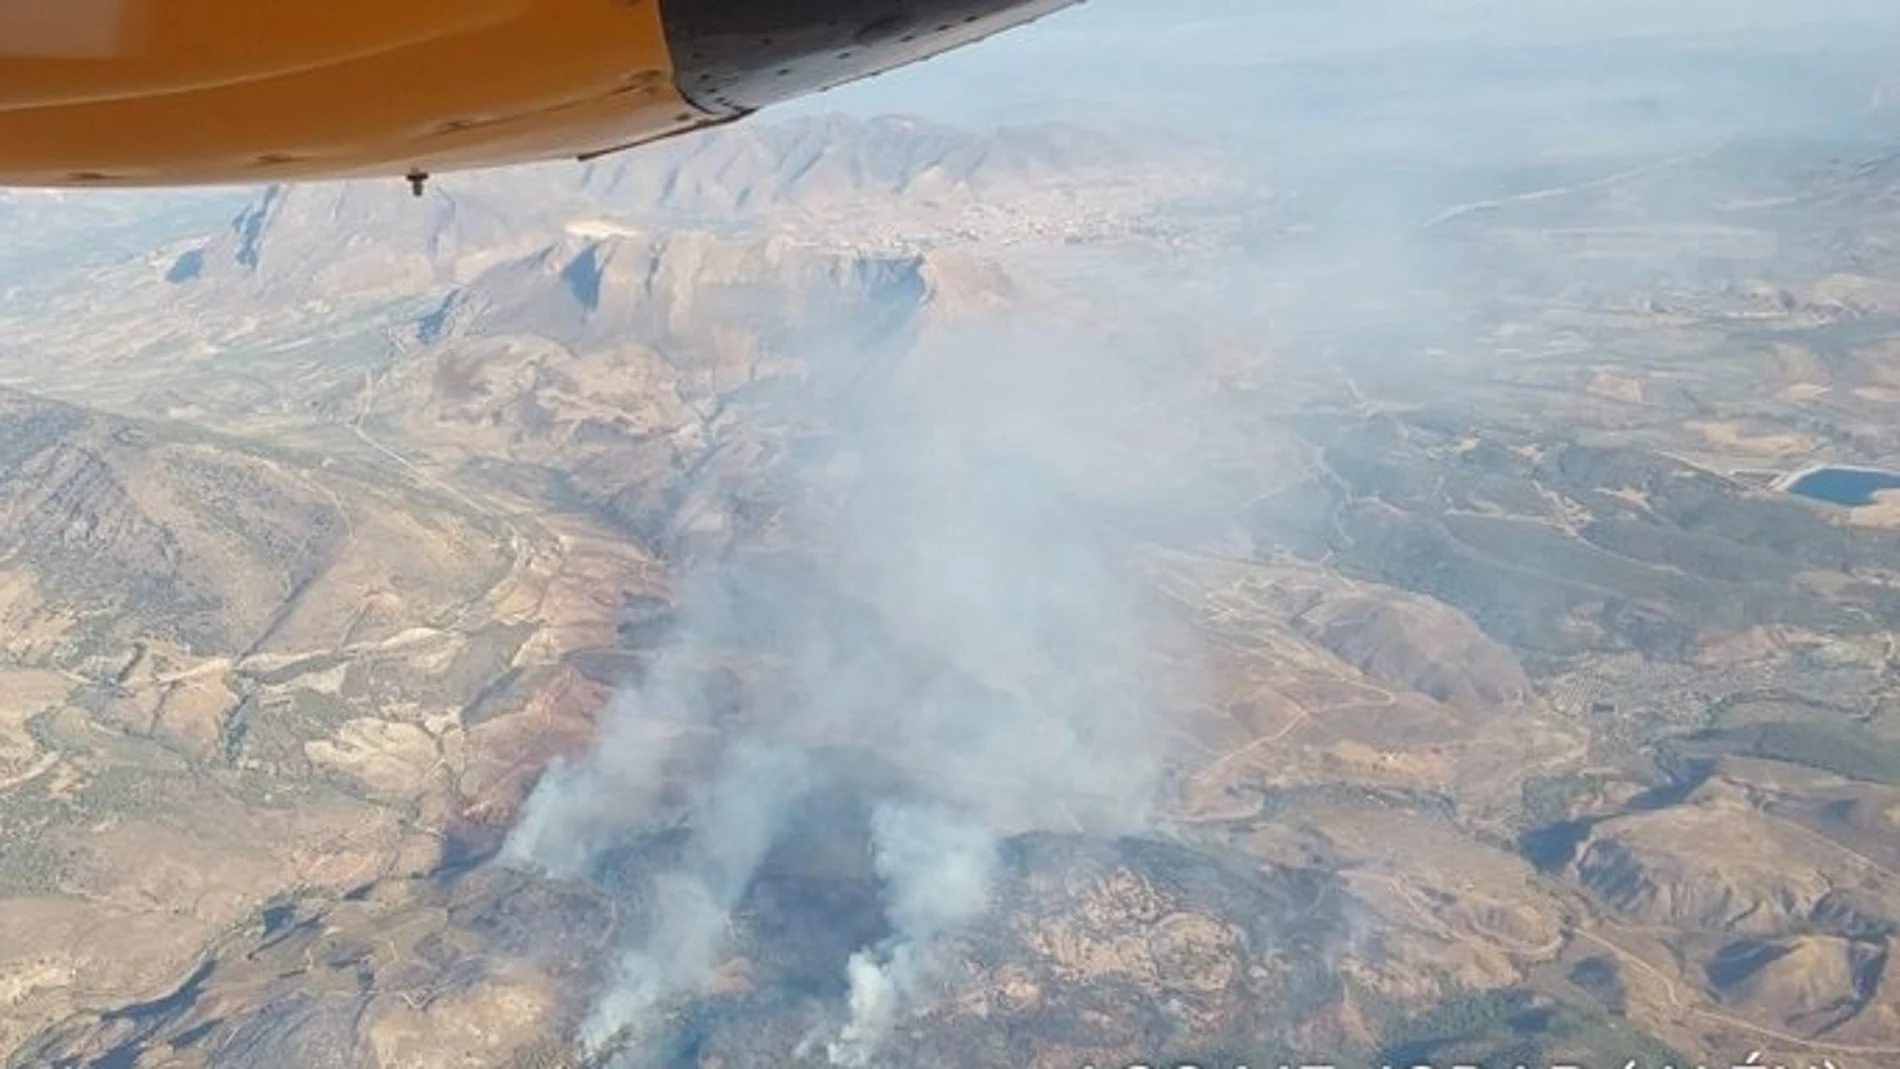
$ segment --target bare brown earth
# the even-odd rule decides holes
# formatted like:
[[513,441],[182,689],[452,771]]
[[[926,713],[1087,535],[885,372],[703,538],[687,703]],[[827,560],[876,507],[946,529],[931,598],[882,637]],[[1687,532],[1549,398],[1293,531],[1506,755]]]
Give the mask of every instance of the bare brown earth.
[[[676,636],[686,580],[709,566],[824,569],[787,502],[822,501],[840,476],[794,463],[879,381],[955,353],[998,399],[1082,389],[1093,354],[1150,345],[1144,396],[1086,504],[1129,549],[1119,563],[1165,637],[1128,656],[1167,699],[1162,815],[1139,837],[1009,828],[997,909],[939,949],[961,966],[892,1039],[896,1063],[1069,1065],[1134,1059],[1523,1052],[1617,1063],[1655,1052],[1878,1065],[1900,1057],[1889,950],[1900,915],[1900,772],[1890,636],[1900,609],[1892,532],[1779,494],[1752,473],[1814,453],[1878,465],[1900,455],[1883,368],[1900,265],[1870,238],[1852,257],[1803,237],[1842,217],[1874,236],[1897,224],[1885,170],[1812,176],[1798,199],[1745,210],[1697,205],[1671,226],[1618,217],[1664,176],[1634,177],[1617,197],[1546,198],[1438,223],[1491,298],[1459,327],[1466,347],[1409,363],[1355,336],[1314,340],[1170,321],[1167,344],[1129,341],[1159,310],[1126,304],[1072,258],[1088,254],[1170,271],[1181,201],[1214,179],[1063,129],[986,145],[928,127],[823,125],[677,145],[663,157],[569,175],[460,178],[420,205],[379,185],[270,191],[225,226],[73,275],[37,274],[0,305],[0,461],[0,1048],[15,1065],[502,1067],[577,1065],[571,1038],[677,829],[656,816],[593,881],[531,878],[489,860],[551,758],[585,750],[605,709]],[[747,891],[715,978],[667,1009],[671,1065],[777,1065],[842,1003],[843,959],[884,925],[865,858],[864,797],[820,798]],[[764,723],[785,651],[769,637],[735,640],[696,671],[730,697],[703,735]],[[1089,341],[1034,365],[934,343],[1028,317]],[[1668,257],[1719,236],[1730,273],[1630,290],[1579,267]],[[896,622],[838,612],[803,638],[901,652]],[[902,745],[831,739],[853,762],[901,776]],[[1769,271],[1777,240],[1815,266]]]

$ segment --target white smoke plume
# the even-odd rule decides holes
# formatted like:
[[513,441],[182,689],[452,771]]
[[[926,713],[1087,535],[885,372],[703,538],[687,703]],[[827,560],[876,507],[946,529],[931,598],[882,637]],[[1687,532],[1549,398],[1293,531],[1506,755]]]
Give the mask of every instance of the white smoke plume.
[[896,1024],[902,1003],[907,996],[901,989],[910,985],[909,946],[899,946],[882,960],[871,950],[860,951],[850,958],[847,966],[849,1019],[836,1040],[827,1046],[827,1054],[833,1064],[840,1066],[863,1066],[868,1064]]
[[881,807],[874,816],[873,829],[877,874],[887,887],[887,912],[895,933],[882,948],[867,948],[853,955],[848,965],[850,1019],[827,1051],[834,1065],[859,1068],[870,1064],[908,1003],[923,993],[932,941],[981,916],[989,906],[997,862],[995,837],[980,826],[949,810],[897,804]]
[[[1198,696],[1157,690],[1152,651],[1164,622],[1128,565],[1144,530],[1190,550],[1218,544],[1269,480],[1252,430],[1220,445],[1222,416],[1248,404],[1270,410],[1276,382],[1323,384],[1336,364],[1356,374],[1440,374],[1419,352],[1457,353],[1509,294],[1469,240],[1436,241],[1443,223],[1516,197],[1547,205],[1639,164],[1680,160],[1690,183],[1714,146],[1749,131],[1780,135],[1853,110],[1865,93],[1839,77],[1842,58],[1883,73],[1882,35],[1826,29],[1897,19],[1890,0],[1688,0],[1667,10],[1642,0],[1419,0],[1313,5],[1197,0],[1189,6],[1122,4],[1120,22],[1024,76],[957,81],[1014,116],[1040,99],[1086,100],[1088,117],[1179,130],[1182,115],[1220,123],[1225,158],[1275,196],[1236,203],[1243,240],[1111,266],[1091,252],[1038,262],[1081,273],[1101,329],[952,337],[935,324],[914,349],[834,347],[777,381],[768,372],[706,405],[708,438],[732,438],[757,463],[745,472],[695,465],[676,490],[717,546],[689,585],[681,632],[638,688],[616,701],[590,754],[550,770],[527,805],[505,856],[561,877],[586,877],[660,813],[688,829],[682,858],[654,884],[586,1031],[599,1046],[646,1034],[662,1011],[692,996],[724,959],[738,908],[796,799],[834,766],[798,756],[845,749],[872,754],[903,783],[876,810],[873,848],[891,935],[850,957],[844,1025],[823,1034],[835,1061],[854,1066],[897,1056],[905,1020],[946,980],[945,950],[992,908],[1000,837],[1023,830],[1140,831],[1148,821],[1173,712]],[[751,666],[743,714],[716,725],[699,679],[727,656]],[[1625,287],[1615,257],[1551,252],[1542,262],[1564,286]],[[1233,338],[1235,382],[1257,392],[1210,406],[1215,346],[1195,342]],[[1127,82],[1128,57],[1152,62],[1161,37],[1195,76]],[[761,538],[743,516],[771,486],[781,533]],[[761,549],[799,560],[792,575],[732,572]],[[1326,371],[1260,356],[1280,344],[1325,355]],[[1677,222],[1674,212],[1618,207],[1618,228]],[[968,61],[1060,44],[1060,36],[1022,35]],[[1792,63],[1794,33],[1831,44],[1826,62]],[[679,803],[660,796],[684,774],[709,785]],[[1208,456],[1226,451],[1236,487],[1220,491]],[[1169,338],[1105,342],[1132,324]],[[1363,77],[1370,56],[1408,91]],[[855,628],[836,621],[842,601],[871,621]]]
[[[797,409],[831,431],[825,448],[750,476],[797,488],[782,524],[801,554],[790,576],[728,556],[689,581],[683,628],[641,686],[617,700],[591,752],[544,775],[504,850],[508,861],[565,878],[584,876],[659,809],[660,782],[709,749],[716,772],[684,802],[685,854],[646,894],[647,910],[582,1031],[596,1054],[629,1048],[654,1034],[667,1010],[700,990],[729,953],[733,915],[799,798],[835,767],[800,755],[841,749],[866,752],[903,783],[891,796],[872,800],[871,845],[890,936],[850,959],[848,1019],[826,1048],[838,1065],[868,1066],[908,1012],[928,1000],[942,973],[945,941],[990,909],[1001,835],[1032,829],[1125,833],[1146,825],[1161,771],[1163,735],[1141,667],[1154,629],[1124,560],[1133,542],[1117,521],[1155,485],[1180,482],[1152,441],[1153,406],[1167,392],[1114,355],[1072,340],[929,342],[896,358],[815,360]],[[766,666],[737,725],[715,726],[699,678],[733,649]],[[839,604],[858,606],[876,626],[839,628]]]
[[579,764],[558,759],[547,767],[501,851],[504,862],[539,869],[559,879],[583,877],[624,827],[629,813],[645,809],[661,781],[661,772],[678,736],[691,728],[686,706],[663,685],[618,696],[604,717],[594,750]]
[[[722,775],[696,800],[694,836],[679,867],[658,877],[652,890],[651,916],[645,940],[624,950],[610,985],[583,1025],[580,1037],[586,1050],[600,1051],[624,1034],[644,1032],[668,999],[695,990],[709,978],[725,948],[733,911],[778,832],[784,813],[810,782],[801,754],[740,739],[729,755]],[[572,781],[557,783],[556,790],[571,791]]]

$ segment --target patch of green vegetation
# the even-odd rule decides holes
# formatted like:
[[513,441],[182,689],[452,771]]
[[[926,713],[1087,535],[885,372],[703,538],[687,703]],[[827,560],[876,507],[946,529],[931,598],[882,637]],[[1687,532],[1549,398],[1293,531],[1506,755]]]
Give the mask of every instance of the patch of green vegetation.
[[1518,478],[1453,472],[1444,491],[1451,496],[1450,504],[1456,508],[1471,511],[1501,509],[1509,513],[1524,516],[1541,516],[1550,512],[1550,506],[1528,482]]
[[1797,764],[1826,771],[1850,779],[1892,786],[1900,785],[1900,746],[1857,723],[1771,721],[1743,726],[1724,733],[1726,742],[1742,753],[1761,758]]
[[1732,726],[1777,719],[1773,716],[1748,716],[1749,709],[1761,707],[1790,706],[1824,715],[1840,713],[1844,710],[1809,697],[1779,688],[1743,691],[1727,695],[1712,703],[1709,709],[1710,718]]
[[280,686],[291,683],[301,676],[325,672],[352,661],[353,654],[346,653],[325,653],[302,659],[277,668],[255,673],[254,677],[257,683],[267,686]]
[[41,749],[58,752],[70,758],[90,756],[94,751],[85,738],[90,732],[90,725],[83,713],[73,708],[63,706],[30,716],[24,723],[25,733]]
[[1424,1012],[1383,1024],[1378,1062],[1396,1064],[1437,1064],[1447,1061],[1480,1064],[1621,1064],[1633,1058],[1642,1064],[1682,1064],[1683,1056],[1620,1020],[1558,1003],[1520,987],[1452,995]]
[[511,664],[521,648],[538,628],[532,623],[510,624],[492,623],[471,636],[449,667],[442,673],[438,685],[448,700],[460,704],[472,702],[494,683],[511,672]]
[[235,765],[243,755],[245,742],[249,729],[251,716],[255,713],[256,702],[254,697],[246,696],[220,723],[218,750],[221,761],[227,765]]
[[1437,486],[1440,480],[1427,459],[1394,452],[1380,444],[1347,443],[1327,448],[1323,462],[1331,472],[1350,487],[1356,496],[1375,497],[1406,510],[1432,510],[1438,503]]
[[569,1045],[554,1039],[543,1039],[518,1048],[514,1051],[500,1064],[499,1069],[575,1069],[582,1064],[572,1053]]
[[[1436,597],[1465,611],[1488,633],[1525,655],[1568,656],[1596,649],[1633,648],[1664,659],[1687,654],[1708,629],[1735,630],[1762,623],[1785,623],[1814,630],[1861,633],[1900,612],[1900,598],[1870,584],[1842,599],[1803,589],[1793,579],[1803,567],[1839,568],[1856,561],[1886,559],[1857,543],[1846,560],[1837,532],[1800,505],[1745,497],[1730,481],[1641,450],[1588,448],[1551,443],[1549,455],[1528,472],[1514,453],[1462,454],[1456,462],[1419,456],[1417,443],[1371,424],[1352,428],[1312,427],[1333,476],[1349,491],[1324,524],[1308,516],[1296,527],[1324,542],[1344,571]],[[1593,516],[1581,536],[1550,523],[1445,510],[1451,502],[1508,501],[1510,510],[1532,518],[1548,513],[1539,485],[1581,503]],[[1260,519],[1256,530],[1272,541],[1287,541],[1268,516]],[[1650,507],[1637,508],[1618,490],[1640,491]],[[1581,618],[1602,634],[1563,625]]]
[[1643,564],[1601,549],[1549,524],[1511,518],[1452,514],[1443,520],[1452,537],[1487,557],[1513,567],[1575,580],[1601,589],[1626,594],[1674,598],[1693,594],[1692,585],[1666,570]]
[[356,797],[321,782],[289,776],[277,769],[266,770],[218,770],[215,775],[221,789],[251,808],[279,812],[292,812],[314,805],[333,802],[340,798]]
[[111,814],[145,816],[175,810],[179,773],[120,765],[110,765],[99,768],[90,775],[78,794],[77,807],[89,814]]
[[1262,827],[1310,815],[1316,811],[1347,809],[1382,813],[1398,810],[1446,819],[1454,818],[1456,803],[1446,795],[1422,789],[1395,787],[1372,787],[1349,784],[1324,783],[1268,788],[1242,784],[1237,792],[1259,801],[1259,812],[1239,824],[1245,827]]
[[1301,1065],[1321,1066],[1358,1064],[1359,1052],[1347,1052],[1349,1057],[1342,1057],[1339,1050],[1330,1050],[1322,1054],[1292,1049],[1285,1046],[1263,1042],[1256,1044],[1239,1044],[1221,1045],[1183,1054],[1175,1054],[1151,1061],[1144,1059],[1136,1063],[1154,1069],[1234,1069],[1239,1066],[1254,1069],[1271,1069],[1275,1067]]
[[1608,516],[1589,522],[1580,532],[1583,538],[1597,547],[1629,559],[1672,568],[1721,582],[1742,583],[1791,580],[1799,570],[1799,562],[1755,547],[1729,542],[1710,534],[1687,532],[1628,517]]
[[1338,517],[1339,535],[1328,544],[1339,566],[1347,573],[1431,596],[1466,612],[1487,633],[1522,654],[1542,651],[1555,655],[1573,655],[1594,648],[1563,623],[1580,607],[1606,602],[1609,591],[1594,588],[1540,566],[1516,567],[1483,555],[1439,524],[1417,518],[1355,506],[1342,510]]
[[1640,1065],[1684,1065],[1688,1059],[1672,1048],[1619,1019],[1570,1012],[1559,1024],[1565,1030],[1563,1050],[1578,1052],[1570,1056],[1592,1065],[1591,1059],[1607,1064],[1622,1064],[1633,1059]]
[[1334,530],[1334,517],[1341,506],[1339,495],[1331,485],[1317,478],[1309,478],[1299,483],[1280,489],[1250,509],[1249,522],[1256,544],[1262,547],[1278,547],[1304,558],[1311,559],[1323,556],[1328,551],[1328,537]]
[[299,688],[291,692],[289,707],[285,714],[287,724],[296,734],[309,738],[328,737],[351,716],[350,705],[336,695],[306,688]]
[[[1531,1009],[1535,1002],[1534,994],[1518,989],[1496,990],[1458,993],[1443,1000],[1422,1013],[1387,1023],[1379,1029],[1385,1057],[1399,1060],[1422,1061],[1435,1049],[1475,1037],[1487,1036],[1503,1029],[1513,1016]],[[1397,1052],[1414,1050],[1424,1052],[1417,1057]]]
[[530,670],[512,666],[491,682],[464,707],[462,715],[463,726],[471,728],[487,721],[515,714],[526,707],[536,688],[547,676],[546,670]]
[[1621,1015],[1627,1011],[1627,993],[1618,963],[1614,959],[1606,957],[1590,957],[1579,962],[1567,972],[1567,980],[1599,1001],[1612,1014]]
[[0,898],[54,895],[59,893],[63,884],[63,876],[74,859],[74,852],[56,843],[49,842],[40,834],[8,827],[0,829],[6,847],[0,851]]
[[309,769],[302,749],[308,740],[332,736],[348,709],[333,697],[300,689],[287,695],[279,693],[263,700],[248,696],[226,718],[220,730],[220,762],[229,767],[253,770],[265,769],[303,774]]
[[1525,821],[1532,826],[1547,825],[1570,819],[1579,803],[1596,795],[1609,778],[1605,776],[1566,773],[1559,775],[1537,775],[1529,777],[1522,783],[1520,791]]

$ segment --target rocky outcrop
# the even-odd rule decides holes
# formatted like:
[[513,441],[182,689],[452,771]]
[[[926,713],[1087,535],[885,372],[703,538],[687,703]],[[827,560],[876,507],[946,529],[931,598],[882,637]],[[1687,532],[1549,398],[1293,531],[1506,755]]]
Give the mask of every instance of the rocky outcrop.
[[[801,229],[826,240],[911,228],[920,216],[955,215],[985,204],[1040,204],[1044,224],[1071,212],[1103,216],[1103,203],[1136,211],[1188,172],[1144,162],[1140,152],[1103,135],[1055,124],[977,134],[907,118],[852,119],[834,116],[778,124],[750,123],[672,140],[582,166],[567,163],[444,176],[418,201],[401,182],[360,181],[266,187],[221,230],[179,250],[160,272],[181,296],[225,300],[242,293],[262,303],[370,300],[425,294],[462,283],[567,234],[594,239],[630,231],[692,227],[732,233]],[[553,258],[583,293],[598,268],[582,243]]]

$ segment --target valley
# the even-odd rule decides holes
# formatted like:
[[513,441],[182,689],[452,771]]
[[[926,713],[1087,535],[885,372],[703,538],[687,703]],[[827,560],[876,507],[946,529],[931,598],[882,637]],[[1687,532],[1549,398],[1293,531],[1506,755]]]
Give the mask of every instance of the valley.
[[[1819,464],[1889,468],[1900,459],[1888,379],[1898,319],[1891,158],[1752,146],[1775,164],[1750,172],[1719,152],[1439,214],[1406,241],[1407,289],[1349,278],[1366,260],[1226,271],[1259,245],[1300,253],[1299,213],[1237,196],[1217,157],[1054,125],[983,136],[912,120],[828,118],[749,126],[583,167],[450,177],[420,202],[380,183],[250,190],[222,224],[140,236],[135,252],[70,263],[0,259],[0,1052],[18,1067],[759,1065],[831,1064],[870,959],[907,999],[872,1031],[889,1062],[1069,1066],[1131,1059],[1513,1060],[1828,1059],[1845,1069],[1900,1057],[1890,949],[1900,917],[1900,730],[1892,640],[1900,599],[1891,501],[1832,506],[1783,492],[1780,477]],[[919,886],[956,888],[984,873],[985,909],[893,897],[892,821],[942,819]]]

